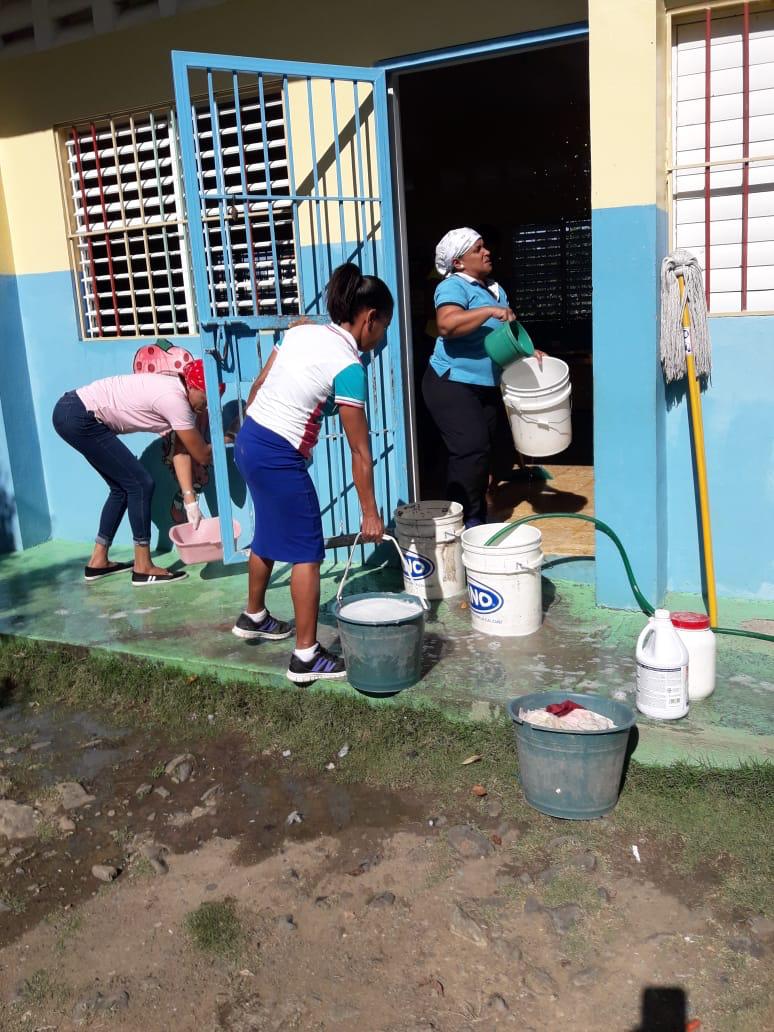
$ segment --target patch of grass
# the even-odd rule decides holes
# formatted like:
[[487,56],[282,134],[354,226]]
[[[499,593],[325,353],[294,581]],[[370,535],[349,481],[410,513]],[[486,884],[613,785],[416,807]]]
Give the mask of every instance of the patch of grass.
[[233,958],[238,952],[243,940],[243,931],[234,901],[228,898],[221,901],[203,902],[198,908],[187,915],[185,921],[186,929],[197,949],[222,957]]
[[[191,734],[193,713],[200,715],[192,725],[203,737],[230,731],[247,732],[257,751],[290,749],[297,766],[319,772],[346,741],[352,746],[348,755],[329,776],[340,781],[431,793],[439,810],[446,802],[473,802],[468,792],[477,781],[503,801],[503,820],[522,822],[526,830],[513,857],[521,866],[548,862],[551,839],[566,831],[559,823],[530,809],[522,799],[516,782],[517,764],[511,725],[504,719],[472,723],[450,721],[433,708],[367,703],[359,697],[312,689],[302,692],[199,675],[165,665],[76,648],[0,638],[0,677],[15,687],[16,698],[90,708],[110,715],[113,720]],[[774,883],[769,877],[769,829],[774,823],[774,763],[747,763],[731,770],[683,764],[651,769],[632,762],[618,808],[605,821],[575,822],[571,831],[579,846],[607,855],[614,863],[631,864],[630,843],[640,842],[645,871],[648,857],[681,878],[703,869],[715,871],[719,880],[705,890],[721,902],[774,915]],[[472,753],[481,754],[482,762],[462,768],[461,761]]]
[[574,903],[581,907],[587,915],[594,913],[601,907],[601,901],[597,893],[597,886],[587,873],[574,870],[560,871],[542,890],[542,901],[545,906],[553,908],[569,903]]
[[55,1002],[61,1002],[66,999],[69,993],[65,985],[54,980],[48,971],[44,969],[38,969],[23,982],[18,993],[18,1000],[20,1004],[27,1005],[41,1006],[46,1003]]
[[82,915],[75,910],[71,909],[62,913],[49,916],[48,921],[53,926],[56,936],[55,947],[58,952],[64,952],[70,945],[71,940],[79,931],[83,922]]
[[18,915],[24,913],[27,904],[25,899],[16,893],[8,892],[10,893],[4,893],[0,898],[5,905],[10,908],[11,912]]
[[149,776],[151,780],[158,780],[164,775],[166,766],[163,762],[159,762],[154,766],[150,772]]

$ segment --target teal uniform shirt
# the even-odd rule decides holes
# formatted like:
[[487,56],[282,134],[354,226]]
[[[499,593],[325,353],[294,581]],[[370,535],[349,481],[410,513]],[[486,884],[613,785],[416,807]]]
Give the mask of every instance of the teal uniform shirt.
[[[501,370],[488,356],[484,347],[484,339],[488,334],[502,325],[502,321],[491,317],[477,329],[468,334],[450,339],[438,337],[429,363],[440,377],[448,373],[451,380],[483,386],[497,386],[500,381]],[[436,309],[446,304],[452,304],[467,310],[491,306],[509,307],[509,303],[504,290],[497,284],[491,283],[492,289],[454,273],[442,281],[435,290],[434,301]],[[497,298],[493,295],[496,288]]]

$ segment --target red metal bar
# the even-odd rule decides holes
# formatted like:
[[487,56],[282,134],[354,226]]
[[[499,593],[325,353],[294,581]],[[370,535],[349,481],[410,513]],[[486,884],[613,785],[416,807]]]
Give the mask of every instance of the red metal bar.
[[750,22],[749,1],[745,0],[743,7],[743,28],[742,37],[743,59],[743,131],[742,200],[741,237],[741,311],[747,310],[748,272],[749,194],[749,158],[750,136],[749,116],[750,88]]
[[[72,127],[71,133],[74,144],[77,169],[80,183],[83,208],[84,221],[87,232],[91,230],[88,212],[88,201],[79,140],[76,128]],[[92,241],[89,235],[87,241],[91,278],[94,295],[94,310],[96,317],[99,334],[102,335],[102,325],[99,304],[99,294],[97,285]]]
[[[121,330],[120,315],[116,290],[116,286],[113,268],[112,250],[108,228],[108,216],[103,186],[103,180],[95,125],[91,122],[91,131],[97,176],[100,201],[105,229],[105,241],[112,298],[116,324],[116,334],[121,337]],[[118,157],[116,154],[116,173],[120,174],[118,166]]]
[[707,7],[705,21],[705,178],[704,185],[705,217],[705,290],[707,307],[710,308],[710,290],[711,268],[710,254],[711,242],[710,238],[711,228],[711,174],[709,164],[710,160],[711,128],[711,50],[712,32],[711,9]]

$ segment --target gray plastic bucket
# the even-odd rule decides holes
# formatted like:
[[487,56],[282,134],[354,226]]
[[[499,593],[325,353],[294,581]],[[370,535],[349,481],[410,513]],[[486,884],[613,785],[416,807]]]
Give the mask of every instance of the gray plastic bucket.
[[[407,593],[364,593],[341,598],[335,606],[340,638],[347,669],[347,679],[355,689],[370,696],[391,696],[413,685],[420,679],[425,617],[423,600]],[[377,621],[350,619],[342,611],[352,607],[353,602],[405,602],[405,616]]]
[[[507,710],[513,722],[519,761],[520,782],[527,802],[536,809],[551,816],[573,820],[596,819],[612,811],[618,801],[631,730],[637,721],[635,711],[626,704],[600,696],[546,690],[510,700]],[[613,720],[616,727],[603,731],[554,730],[529,724],[519,719],[519,711],[541,708],[568,699]]]
[[[360,535],[358,534],[352,547],[336,597],[335,611],[349,682],[357,691],[372,697],[391,697],[420,680],[425,614],[429,607],[427,600],[405,592],[399,593],[368,592],[344,597],[343,592]],[[394,609],[397,615],[375,616],[356,612],[358,608]],[[393,542],[405,569],[405,558],[397,540],[385,534],[383,540]],[[367,603],[366,607],[356,607],[354,603]]]

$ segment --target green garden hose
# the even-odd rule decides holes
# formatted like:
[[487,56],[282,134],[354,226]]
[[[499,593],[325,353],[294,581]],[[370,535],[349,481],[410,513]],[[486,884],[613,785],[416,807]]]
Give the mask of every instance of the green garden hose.
[[[595,517],[577,513],[543,513],[522,518],[506,525],[486,541],[486,546],[496,545],[520,525],[546,519],[576,519],[591,523],[610,538],[620,554],[632,592],[642,611],[647,616],[653,616],[654,608],[644,595],[636,582],[629,558],[619,538],[609,525]],[[715,633],[746,637],[774,643],[774,636],[759,632],[717,627],[711,627]]]

